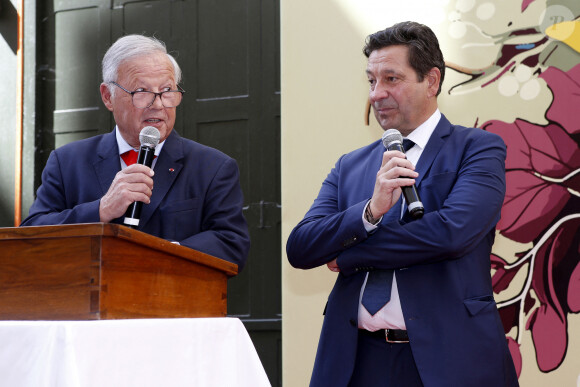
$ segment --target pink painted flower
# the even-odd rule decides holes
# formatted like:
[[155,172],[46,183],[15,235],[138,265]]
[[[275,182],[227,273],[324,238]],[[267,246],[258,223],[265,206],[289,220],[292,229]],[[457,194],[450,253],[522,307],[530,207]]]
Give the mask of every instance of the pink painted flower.
[[501,293],[512,285],[512,281],[520,271],[525,270],[526,280],[516,296],[498,304],[500,314],[506,334],[516,328],[517,338],[508,337],[508,346],[519,374],[521,370],[521,355],[519,347],[523,330],[531,330],[539,370],[549,372],[557,368],[565,358],[568,342],[568,314],[580,312],[580,122],[575,114],[569,114],[580,106],[580,64],[567,72],[552,67],[539,76],[547,82],[554,95],[554,100],[546,115],[549,122],[545,127],[520,120],[510,123],[490,121],[483,125],[484,129],[500,135],[507,145],[506,172],[506,193],[500,221],[497,226],[502,235],[517,242],[534,244],[532,248],[517,255],[516,262],[510,263],[495,254],[490,257],[493,271],[492,284],[495,293]]
[[580,148],[572,136],[580,133],[580,121],[573,115],[569,114],[571,107],[570,103],[576,103],[580,107],[580,85],[572,79],[580,79],[580,64],[566,73],[552,67],[541,75],[547,82],[554,95],[554,102],[546,114],[553,122],[544,127],[520,120],[510,124],[499,121],[489,121],[482,126],[486,130],[500,135],[507,145],[506,172],[506,195],[498,228],[503,235],[515,241],[523,243],[534,241],[557,217],[572,197],[570,190],[580,193]]
[[578,280],[572,276],[579,268],[579,246],[580,216],[561,224],[541,246],[537,251],[532,278],[532,287],[540,303],[539,307],[532,312],[528,320],[528,327],[531,331],[536,352],[537,362],[540,369],[545,372],[553,370],[559,366],[563,360],[566,353],[568,340],[567,329],[567,316],[580,302],[580,292],[570,292],[570,286],[574,281],[576,289]]
[[580,65],[577,65],[567,72],[554,67],[550,67],[538,76],[547,82],[554,95],[554,100],[546,115],[549,120],[559,123],[569,134],[576,134],[580,133],[580,120],[578,120],[577,114],[569,114],[576,111],[580,105]]
[[512,125],[498,121],[490,121],[482,126],[487,130],[500,135],[506,143],[508,152],[506,160],[506,193],[500,221],[497,226],[501,234],[515,241],[523,243],[534,241],[550,225],[571,199],[569,188],[580,192],[580,172],[571,178],[565,179],[580,168],[580,150],[577,144],[560,125],[552,124],[544,127],[517,120]]

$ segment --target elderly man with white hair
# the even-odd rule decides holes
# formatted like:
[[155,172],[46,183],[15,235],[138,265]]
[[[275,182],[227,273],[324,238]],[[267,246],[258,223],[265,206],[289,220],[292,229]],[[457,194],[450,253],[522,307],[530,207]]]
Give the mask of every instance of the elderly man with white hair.
[[[245,263],[249,248],[249,237],[246,222],[242,214],[243,198],[239,182],[239,173],[236,161],[219,151],[181,137],[173,129],[176,117],[176,107],[182,102],[184,90],[179,87],[181,71],[176,61],[167,51],[164,43],[156,39],[138,35],[129,35],[119,39],[109,48],[102,61],[103,82],[100,86],[101,97],[105,105],[113,114],[117,126],[109,133],[70,143],[52,152],[42,175],[42,183],[37,192],[37,197],[21,226],[104,222],[121,223],[128,208],[133,202],[143,202],[143,207],[138,226],[139,230],[235,263],[241,270]],[[155,148],[155,159],[151,167],[135,163],[140,144],[139,135],[144,127],[155,127],[159,132],[159,143]]]

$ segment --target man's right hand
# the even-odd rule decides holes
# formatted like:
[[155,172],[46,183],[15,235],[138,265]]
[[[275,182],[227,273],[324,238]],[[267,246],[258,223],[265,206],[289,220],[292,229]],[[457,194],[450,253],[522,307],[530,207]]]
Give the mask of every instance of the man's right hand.
[[373,217],[378,219],[386,213],[399,199],[402,191],[400,187],[415,185],[415,178],[418,177],[418,173],[414,171],[415,167],[409,160],[407,160],[405,154],[396,150],[384,152],[381,167],[377,173],[373,195],[369,204]]
[[154,173],[152,169],[140,164],[133,164],[117,173],[107,193],[101,198],[99,210],[100,221],[106,223],[123,216],[131,203],[138,201],[149,204],[153,188],[153,178]]

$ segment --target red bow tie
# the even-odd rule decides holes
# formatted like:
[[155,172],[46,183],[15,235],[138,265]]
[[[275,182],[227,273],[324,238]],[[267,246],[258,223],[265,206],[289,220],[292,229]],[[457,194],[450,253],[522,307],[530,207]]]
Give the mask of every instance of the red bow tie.
[[127,166],[128,166],[132,165],[136,163],[138,159],[138,152],[132,149],[128,151],[121,154],[121,157]]

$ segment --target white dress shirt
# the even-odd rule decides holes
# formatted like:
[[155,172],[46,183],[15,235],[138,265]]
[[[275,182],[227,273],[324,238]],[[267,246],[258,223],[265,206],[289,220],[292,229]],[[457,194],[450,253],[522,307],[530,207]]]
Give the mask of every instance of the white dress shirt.
[[[381,329],[407,329],[400,302],[395,272],[394,271],[393,277],[390,301],[373,316],[368,312],[361,302],[368,277],[368,272],[361,289],[359,301],[358,318],[358,328],[374,331]],[[407,159],[416,165],[430,137],[442,116],[438,108],[430,117],[429,119],[419,126],[406,138],[413,141],[415,144],[406,154]],[[370,223],[364,218],[364,209],[362,217],[367,232],[373,232],[378,226]],[[406,209],[403,201],[401,216]]]

